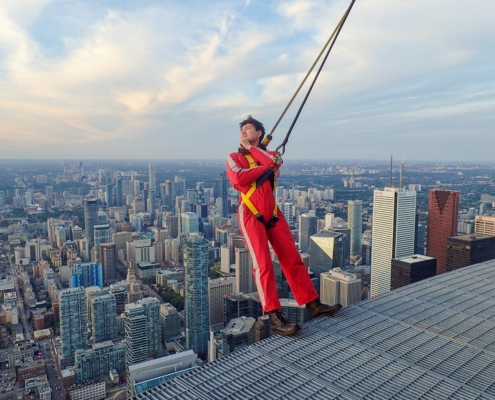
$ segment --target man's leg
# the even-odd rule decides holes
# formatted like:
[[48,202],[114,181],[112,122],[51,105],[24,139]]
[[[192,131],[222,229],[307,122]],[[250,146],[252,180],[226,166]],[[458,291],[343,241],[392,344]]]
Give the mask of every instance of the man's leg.
[[282,213],[278,209],[278,217],[279,219],[273,227],[267,231],[268,238],[279,260],[282,269],[289,285],[296,300],[299,305],[304,305],[318,298],[318,294],[310,280],[306,265],[302,261],[301,257],[298,251],[286,220]]
[[305,304],[310,313],[313,318],[321,316],[330,316],[336,313],[342,306],[338,304],[330,306],[321,303],[318,294],[311,281],[305,265],[302,261],[301,257],[297,249],[289,227],[282,213],[278,209],[278,221],[273,228],[268,230],[268,237],[276,254],[279,259],[280,264],[294,296],[299,305]]
[[266,230],[263,224],[256,219],[250,210],[246,208],[244,204],[240,204],[238,212],[240,229],[248,249],[252,258],[254,279],[264,312],[268,311],[279,310],[281,307],[278,296],[273,267],[270,255]]

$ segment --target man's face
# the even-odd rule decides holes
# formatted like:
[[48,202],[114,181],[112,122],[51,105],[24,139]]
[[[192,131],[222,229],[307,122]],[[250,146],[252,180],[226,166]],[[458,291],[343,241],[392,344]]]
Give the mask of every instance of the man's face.
[[251,145],[257,145],[262,134],[262,130],[256,131],[256,130],[253,124],[248,123],[244,125],[241,129],[241,141],[244,140],[248,140]]

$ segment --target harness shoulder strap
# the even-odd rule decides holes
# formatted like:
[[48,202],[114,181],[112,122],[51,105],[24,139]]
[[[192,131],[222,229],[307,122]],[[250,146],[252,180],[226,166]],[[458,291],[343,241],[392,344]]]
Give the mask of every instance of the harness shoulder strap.
[[[257,219],[264,223],[262,214],[260,214],[258,210],[250,200],[250,198],[256,190],[274,171],[267,171],[267,173],[263,174],[258,180],[251,183],[251,187],[246,194],[241,192],[242,201],[250,210]],[[256,162],[250,154],[244,154],[251,168],[257,167]],[[271,228],[278,219],[277,214],[277,207],[276,203],[273,212],[272,218],[269,222]],[[273,190],[275,190],[275,181],[273,185]]]

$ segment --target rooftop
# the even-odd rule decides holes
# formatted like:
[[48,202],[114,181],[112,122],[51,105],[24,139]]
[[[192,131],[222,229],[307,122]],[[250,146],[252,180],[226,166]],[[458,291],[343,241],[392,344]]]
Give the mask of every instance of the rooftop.
[[405,262],[410,264],[434,259],[435,258],[431,257],[425,255],[415,254],[415,255],[404,257],[397,258],[397,260]]
[[245,348],[139,395],[135,399],[161,400],[168,399],[217,399],[221,398],[292,399],[482,399],[495,399],[495,260],[486,262],[433,277],[343,309],[334,317],[320,318],[307,323],[299,333],[291,337],[275,336]]
[[239,318],[235,318],[230,321],[225,328],[223,332],[228,335],[230,334],[235,335],[243,334],[248,332],[256,321],[253,317],[241,317]]

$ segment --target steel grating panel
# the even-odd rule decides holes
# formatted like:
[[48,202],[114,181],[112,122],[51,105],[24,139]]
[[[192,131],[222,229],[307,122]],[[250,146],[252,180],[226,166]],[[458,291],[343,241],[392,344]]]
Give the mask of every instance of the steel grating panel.
[[495,399],[495,275],[495,260],[434,277],[343,309],[334,318],[323,318],[308,322],[299,334],[287,338],[273,337],[239,351],[214,363],[201,367],[136,397],[153,400],[174,399],[385,399]]

